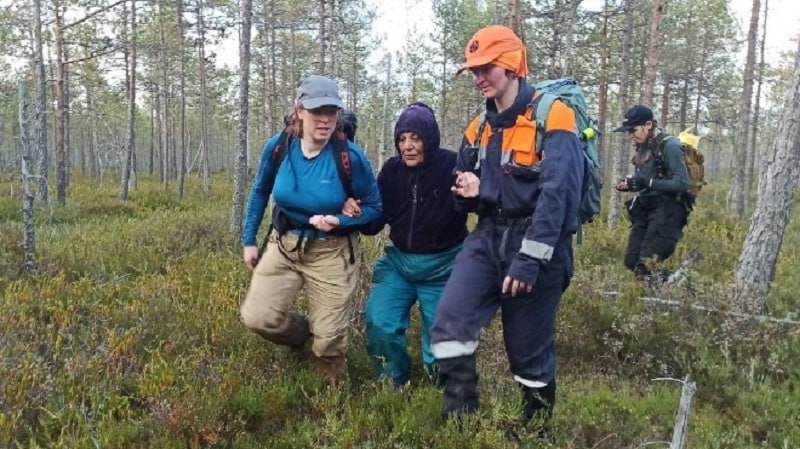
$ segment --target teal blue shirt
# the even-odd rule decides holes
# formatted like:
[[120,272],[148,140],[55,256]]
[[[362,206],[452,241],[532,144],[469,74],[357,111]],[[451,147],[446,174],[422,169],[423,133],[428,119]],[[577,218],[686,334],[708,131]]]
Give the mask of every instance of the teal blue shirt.
[[333,144],[329,141],[314,158],[305,158],[300,147],[301,139],[294,139],[274,179],[272,179],[273,167],[272,154],[281,135],[277,134],[264,145],[258,172],[252,186],[247,204],[245,223],[243,228],[242,241],[244,246],[255,246],[257,233],[267,206],[270,195],[292,221],[300,223],[308,223],[310,217],[319,214],[336,216],[340,223],[339,227],[352,228],[365,224],[379,217],[382,209],[381,199],[372,167],[364,152],[353,142],[348,141],[348,145],[352,174],[352,187],[356,198],[361,200],[361,216],[354,218],[341,214],[342,207],[347,197],[338,173],[333,152]]

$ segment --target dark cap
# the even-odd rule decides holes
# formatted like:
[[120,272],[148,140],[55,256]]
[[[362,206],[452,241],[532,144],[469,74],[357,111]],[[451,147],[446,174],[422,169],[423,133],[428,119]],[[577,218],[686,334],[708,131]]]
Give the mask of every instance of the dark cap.
[[319,108],[323,106],[335,106],[341,109],[343,105],[336,81],[326,77],[317,75],[311,75],[302,82],[298,90],[297,101],[303,108],[307,110]]
[[643,125],[649,121],[653,121],[654,116],[652,111],[649,107],[642,105],[635,105],[626,111],[621,126],[614,130],[614,132],[627,132],[634,128],[634,127]]

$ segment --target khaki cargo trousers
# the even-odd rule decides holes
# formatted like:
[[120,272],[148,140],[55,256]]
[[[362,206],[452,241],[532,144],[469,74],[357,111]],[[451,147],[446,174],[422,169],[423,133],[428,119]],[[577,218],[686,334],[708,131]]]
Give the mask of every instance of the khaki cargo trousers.
[[[303,239],[289,231],[280,236],[273,230],[265,253],[255,268],[247,295],[240,309],[241,319],[247,327],[270,341],[291,346],[302,345],[306,338],[313,336],[312,351],[316,357],[345,357],[348,338],[347,334],[352,312],[352,295],[356,287],[359,258],[358,236],[350,235],[356,263],[350,263],[350,251],[347,236],[333,236],[311,239]],[[304,317],[291,311],[298,294],[304,286],[308,312],[309,336]],[[305,332],[298,330],[299,325],[305,327]]]

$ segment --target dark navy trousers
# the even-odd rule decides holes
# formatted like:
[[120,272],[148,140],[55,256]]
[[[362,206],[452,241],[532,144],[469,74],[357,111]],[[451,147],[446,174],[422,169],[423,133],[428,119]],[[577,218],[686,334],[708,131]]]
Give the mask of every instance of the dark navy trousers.
[[518,252],[528,223],[501,225],[487,219],[482,219],[475,231],[468,236],[457,258],[451,275],[445,287],[431,332],[432,351],[437,360],[474,354],[478,346],[481,329],[489,324],[500,308],[502,318],[504,342],[512,373],[521,384],[548,383],[555,377],[556,355],[554,344],[554,324],[560,300],[573,274],[573,261],[571,235],[564,238],[556,246],[551,260],[541,267],[532,293],[515,297],[501,294],[502,284],[510,263]]

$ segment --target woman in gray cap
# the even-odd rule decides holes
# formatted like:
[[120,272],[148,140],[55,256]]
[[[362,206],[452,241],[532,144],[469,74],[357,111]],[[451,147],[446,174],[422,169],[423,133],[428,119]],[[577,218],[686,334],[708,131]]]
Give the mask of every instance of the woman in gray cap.
[[[268,139],[263,149],[258,171],[250,192],[242,238],[244,262],[253,273],[249,290],[240,310],[242,320],[248,328],[270,341],[299,350],[313,337],[311,362],[313,371],[330,383],[339,383],[347,378],[346,352],[351,309],[351,297],[356,285],[358,241],[352,232],[381,215],[381,201],[375,177],[367,157],[359,147],[339,132],[343,105],[335,80],[312,74],[299,87],[291,128]],[[275,204],[266,249],[260,259],[255,239],[271,194]],[[351,196],[360,199],[361,215],[348,216],[341,213],[342,205]],[[308,316],[291,311],[297,294],[304,285]]]

